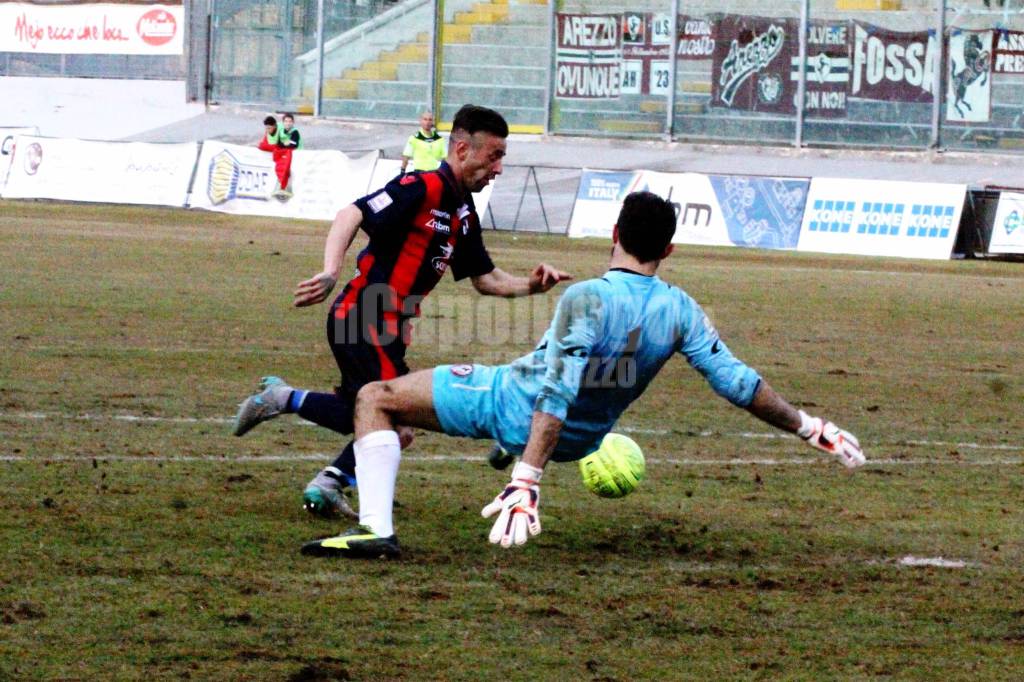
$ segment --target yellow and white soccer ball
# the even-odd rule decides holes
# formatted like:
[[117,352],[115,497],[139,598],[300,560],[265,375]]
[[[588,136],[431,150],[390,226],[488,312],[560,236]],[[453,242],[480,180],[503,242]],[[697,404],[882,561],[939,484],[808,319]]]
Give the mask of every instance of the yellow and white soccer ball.
[[579,461],[579,466],[584,485],[588,490],[601,497],[610,498],[620,498],[634,491],[645,474],[645,462],[642,450],[636,442],[623,434],[609,433],[603,439],[599,449]]

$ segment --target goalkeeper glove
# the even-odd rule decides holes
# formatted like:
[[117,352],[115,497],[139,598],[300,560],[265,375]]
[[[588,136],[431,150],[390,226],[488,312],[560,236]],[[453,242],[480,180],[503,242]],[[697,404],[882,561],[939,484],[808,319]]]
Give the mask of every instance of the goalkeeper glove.
[[525,544],[529,536],[538,535],[541,531],[538,509],[539,497],[539,481],[543,471],[519,461],[513,470],[511,482],[493,501],[482,509],[481,513],[484,518],[489,518],[497,512],[498,516],[489,534],[489,541],[494,544],[500,543],[502,547]]
[[797,434],[815,448],[837,456],[845,466],[852,469],[863,465],[866,460],[858,440],[850,433],[837,427],[834,423],[810,416],[801,409],[799,412],[802,422]]

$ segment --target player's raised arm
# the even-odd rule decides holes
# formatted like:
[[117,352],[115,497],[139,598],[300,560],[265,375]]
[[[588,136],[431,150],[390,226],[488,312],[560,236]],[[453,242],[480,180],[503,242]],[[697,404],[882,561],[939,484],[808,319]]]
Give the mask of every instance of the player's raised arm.
[[341,266],[348,249],[353,241],[362,221],[362,212],[353,203],[338,211],[325,242],[323,270],[311,278],[299,283],[294,293],[293,306],[302,307],[316,304],[325,300],[334,287],[338,279]]

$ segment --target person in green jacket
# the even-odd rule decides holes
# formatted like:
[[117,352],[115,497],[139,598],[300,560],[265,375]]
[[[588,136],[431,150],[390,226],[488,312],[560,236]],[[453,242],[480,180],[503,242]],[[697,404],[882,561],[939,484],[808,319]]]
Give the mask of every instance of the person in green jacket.
[[447,155],[447,144],[434,127],[435,123],[433,113],[425,110],[419,117],[420,128],[414,135],[410,136],[402,153],[401,173],[405,173],[410,162],[414,171],[430,171],[438,168]]

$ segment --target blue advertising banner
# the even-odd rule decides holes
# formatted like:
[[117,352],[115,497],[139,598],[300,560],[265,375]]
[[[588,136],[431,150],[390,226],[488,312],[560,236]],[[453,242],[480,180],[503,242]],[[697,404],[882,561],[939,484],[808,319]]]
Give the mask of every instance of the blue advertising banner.
[[710,178],[731,242],[739,246],[773,249],[795,249],[797,246],[810,183],[808,179],[762,177],[724,176],[714,175]]

